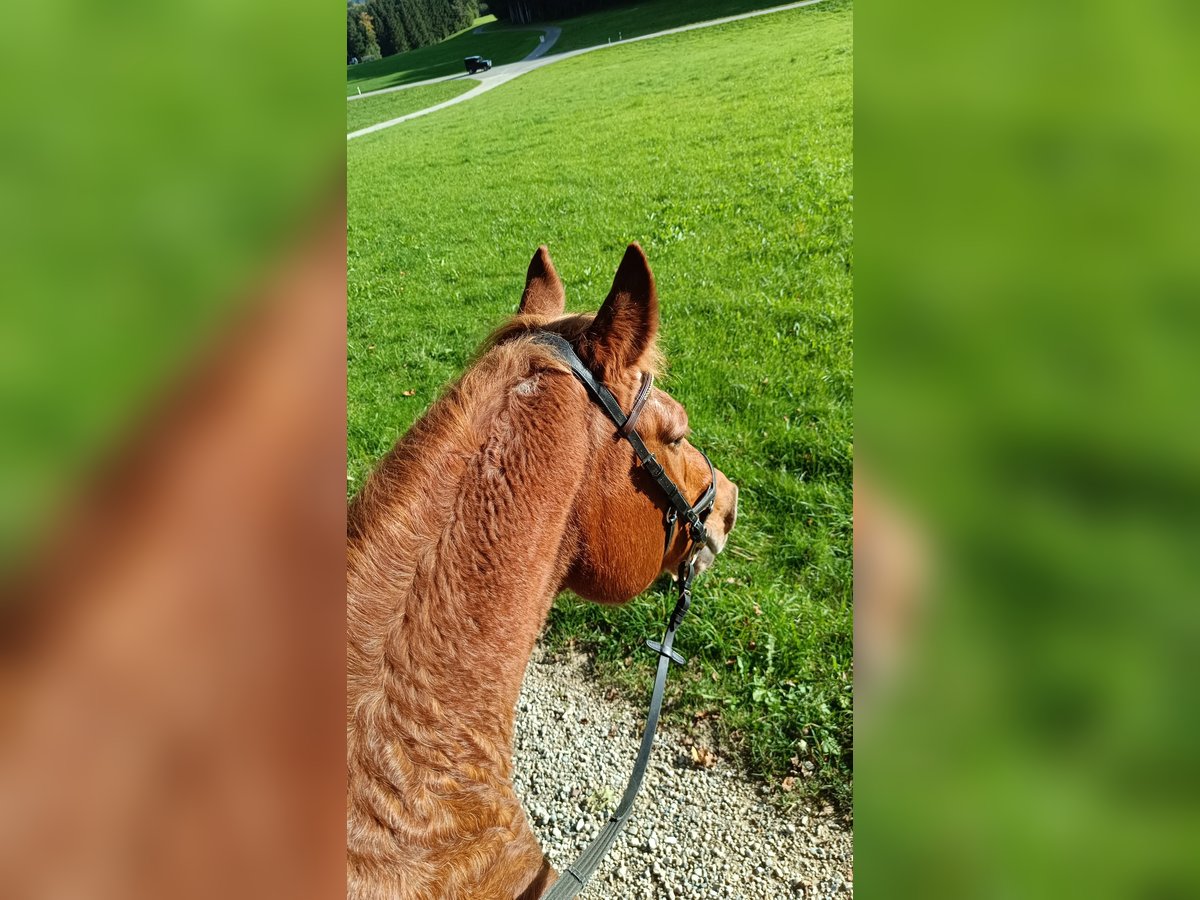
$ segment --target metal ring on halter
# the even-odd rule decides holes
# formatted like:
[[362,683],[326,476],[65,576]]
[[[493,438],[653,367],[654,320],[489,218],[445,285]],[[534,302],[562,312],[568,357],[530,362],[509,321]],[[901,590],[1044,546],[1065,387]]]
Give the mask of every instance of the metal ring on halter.
[[[716,484],[715,468],[707,454],[702,450],[695,448],[704,458],[710,470],[709,486],[697,501],[684,514],[691,544],[687,552],[693,560],[707,541],[707,532],[705,521],[715,502]],[[666,530],[664,548],[664,559],[669,554],[679,516],[679,509],[673,505],[666,512]]]

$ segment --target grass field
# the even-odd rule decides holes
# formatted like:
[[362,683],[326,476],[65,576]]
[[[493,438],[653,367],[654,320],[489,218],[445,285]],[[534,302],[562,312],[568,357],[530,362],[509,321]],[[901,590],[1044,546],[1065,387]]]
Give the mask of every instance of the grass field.
[[477,80],[464,78],[382,94],[347,103],[347,133],[351,132],[372,124],[382,122],[441,103],[479,85]]
[[[718,732],[721,752],[743,751],[756,771],[773,779],[798,774],[796,794],[850,795],[852,728],[851,512],[852,432],[852,11],[848,2],[827,4],[623,47],[558,63],[503,86],[479,99],[356,141],[348,146],[349,491],[464,365],[488,331],[515,310],[529,257],[539,242],[548,242],[567,287],[569,309],[596,310],[628,240],[640,240],[657,275],[662,315],[661,342],[672,363],[666,387],[688,407],[696,441],[741,488],[740,516],[729,548],[702,583],[677,645],[692,661],[670,684],[668,720]],[[666,584],[622,608],[604,609],[570,598],[556,603],[546,640],[595,650],[599,678],[627,686],[641,703],[653,668],[641,640],[657,635],[672,598]]]
[[787,0],[690,0],[684,4],[677,0],[645,0],[550,23],[562,27],[563,33],[550,51],[551,55],[660,31],[688,24],[786,4]]
[[495,65],[516,61],[525,57],[538,45],[540,32],[505,29],[491,31],[498,26],[492,25],[486,33],[478,35],[469,29],[436,44],[366,63],[347,67],[347,95],[354,95],[360,90],[365,92],[448,75],[465,74],[463,59],[468,56],[479,55],[491,59]]
[[[523,59],[538,45],[538,26],[545,24],[562,27],[562,33],[549,55],[650,33],[682,25],[782,4],[780,0],[693,0],[685,4],[672,0],[647,0],[568,19],[514,28],[489,16],[477,19],[473,26],[437,44],[356,66],[347,67],[348,95],[464,72],[461,59],[471,55],[482,55],[498,66]],[[486,26],[482,35],[471,34],[479,26]]]

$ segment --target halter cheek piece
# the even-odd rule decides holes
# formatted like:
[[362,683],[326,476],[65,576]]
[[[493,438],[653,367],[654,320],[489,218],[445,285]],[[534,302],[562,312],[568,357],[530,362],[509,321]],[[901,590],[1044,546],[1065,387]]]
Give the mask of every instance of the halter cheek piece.
[[652,373],[646,372],[643,376],[642,382],[633,404],[623,424],[618,427],[618,434],[626,438],[634,429],[637,421],[649,397],[653,384],[654,379]]
[[629,413],[625,414],[614,396],[585,366],[568,341],[553,332],[537,332],[534,341],[549,348],[564,362],[617,427],[617,435],[628,441],[645,470],[666,494],[664,561],[669,553],[679,520],[684,520],[690,542],[678,573],[679,595],[661,642],[647,641],[647,645],[658,655],[658,666],[646,726],[636,762],[624,795],[604,826],[576,861],[566,868],[544,896],[544,900],[564,900],[575,897],[603,859],[630,816],[648,764],[662,701],[667,673],[672,662],[682,665],[686,662],[672,647],[676,629],[690,606],[695,559],[708,540],[705,521],[716,500],[716,472],[707,455],[700,451],[709,468],[709,486],[695,504],[690,504],[642,440],[636,429],[636,422],[651,392],[654,377],[646,373]]
[[666,530],[664,546],[664,559],[673,540],[678,521],[683,518],[692,544],[685,562],[690,565],[707,540],[705,521],[715,502],[716,486],[715,470],[706,453],[700,451],[709,469],[709,486],[695,504],[689,503],[680,490],[645,444],[636,430],[636,422],[649,397],[654,377],[649,373],[644,374],[641,386],[628,415],[624,413],[611,391],[597,379],[584,364],[568,341],[552,332],[540,332],[533,338],[536,342],[548,347],[564,362],[617,427],[617,434],[629,442],[644,469],[663,490],[669,505],[665,516]]

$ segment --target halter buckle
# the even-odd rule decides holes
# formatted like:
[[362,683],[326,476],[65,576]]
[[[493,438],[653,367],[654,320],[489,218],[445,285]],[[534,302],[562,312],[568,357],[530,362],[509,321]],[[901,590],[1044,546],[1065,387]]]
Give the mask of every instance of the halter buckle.
[[668,621],[668,627],[672,630],[676,629],[691,606],[691,587],[694,576],[694,565],[695,553],[693,552],[681,563],[678,575],[679,581],[679,596]]
[[648,453],[646,457],[641,461],[643,466],[653,479],[657,479],[666,472],[663,467],[652,453]]

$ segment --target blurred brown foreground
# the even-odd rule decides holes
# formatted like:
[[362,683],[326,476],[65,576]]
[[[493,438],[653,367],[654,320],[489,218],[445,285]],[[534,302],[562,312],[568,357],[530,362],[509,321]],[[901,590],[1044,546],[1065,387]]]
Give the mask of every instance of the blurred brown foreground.
[[345,222],[339,206],[300,242],[223,337],[92,480],[83,497],[4,586],[0,711],[0,896],[11,898],[134,898],[333,897],[343,892],[343,697]]

